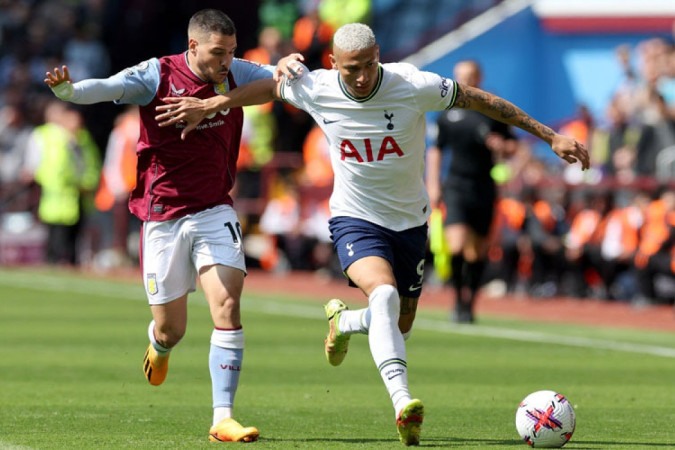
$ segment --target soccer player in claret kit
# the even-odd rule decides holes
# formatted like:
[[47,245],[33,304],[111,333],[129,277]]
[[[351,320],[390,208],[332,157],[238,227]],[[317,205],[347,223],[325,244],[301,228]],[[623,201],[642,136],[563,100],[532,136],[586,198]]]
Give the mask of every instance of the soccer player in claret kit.
[[224,107],[261,103],[274,99],[283,100],[311,114],[328,138],[335,179],[330,203],[331,215],[329,226],[342,268],[351,283],[361,289],[370,301],[367,308],[351,311],[341,300],[333,299],[324,307],[330,328],[325,341],[325,352],[330,365],[341,365],[347,352],[350,337],[354,334],[367,334],[372,356],[392,401],[399,438],[405,445],[418,445],[425,410],[422,401],[412,397],[409,391],[405,340],[410,336],[422,287],[427,235],[427,219],[431,210],[424,183],[425,113],[458,107],[478,110],[498,120],[518,126],[549,143],[556,154],[570,163],[580,161],[585,169],[589,163],[587,150],[574,139],[557,134],[505,100],[481,90],[461,85],[434,73],[420,71],[412,65],[402,63],[380,64],[378,47],[372,30],[366,24],[346,24],[335,32],[333,41],[332,70],[319,69],[309,73],[295,61],[289,63],[290,69],[304,74],[299,79],[255,82],[211,99],[181,98],[164,99],[168,105],[158,107],[157,121],[164,127],[185,121],[184,137],[207,115]]
[[129,202],[130,211],[143,221],[141,253],[141,262],[145,287],[153,318],[148,329],[149,344],[143,361],[144,373],[149,383],[156,386],[163,383],[167,374],[170,351],[184,336],[187,324],[187,296],[195,290],[197,275],[208,302],[214,326],[210,341],[209,367],[212,381],[213,419],[208,438],[213,441],[256,441],[260,432],[254,427],[243,427],[233,417],[233,406],[242,367],[244,336],[240,313],[240,301],[246,269],[242,245],[241,229],[229,192],[233,187],[244,113],[240,107],[223,108],[213,112],[188,140],[181,140],[181,124],[168,128],[160,128],[155,120],[155,107],[162,104],[162,97],[185,95],[203,99],[224,94],[238,85],[283,74],[292,76],[285,63],[302,56],[294,53],[282,59],[276,67],[264,66],[234,58],[237,43],[235,26],[229,17],[219,10],[207,9],[195,13],[188,23],[188,51],[179,54],[150,59],[105,79],[90,79],[72,83],[66,65],[47,73],[45,81],[59,99],[80,104],[89,104],[106,101],[140,105],[141,129],[137,150],[137,180]]

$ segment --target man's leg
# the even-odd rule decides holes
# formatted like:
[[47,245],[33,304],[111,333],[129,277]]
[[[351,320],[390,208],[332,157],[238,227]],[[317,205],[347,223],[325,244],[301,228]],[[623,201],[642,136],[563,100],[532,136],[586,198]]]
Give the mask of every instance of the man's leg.
[[385,259],[377,257],[366,257],[355,262],[348,268],[348,277],[367,294],[369,299],[370,321],[368,336],[371,354],[391,399],[395,411],[397,428],[400,439],[405,445],[418,445],[424,413],[421,401],[412,399],[409,392],[407,372],[407,359],[404,336],[399,328],[399,320],[401,312],[401,300],[397,291],[391,267]]
[[143,367],[146,378],[151,385],[158,386],[164,382],[168,372],[168,363],[171,349],[181,340],[185,333],[187,322],[187,294],[168,303],[159,305],[150,305],[153,317],[148,329],[149,345],[144,356]]
[[208,302],[214,324],[211,340],[209,363],[212,385],[214,415],[209,438],[213,441],[239,441],[248,442],[257,440],[259,433],[255,427],[243,427],[233,419],[233,406],[243,362],[244,338],[240,312],[240,299],[243,287],[244,272],[239,269],[218,265],[213,265],[200,268],[200,280]]

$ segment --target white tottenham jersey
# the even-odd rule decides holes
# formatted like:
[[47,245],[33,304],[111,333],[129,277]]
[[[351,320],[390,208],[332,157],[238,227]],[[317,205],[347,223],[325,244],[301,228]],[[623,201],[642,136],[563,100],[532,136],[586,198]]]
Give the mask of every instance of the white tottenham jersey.
[[282,99],[312,115],[327,137],[335,179],[330,203],[331,215],[355,217],[398,231],[420,226],[425,223],[430,212],[429,202],[424,183],[425,131],[425,112],[451,109],[456,98],[456,83],[435,73],[421,71],[407,63],[380,64],[378,83],[371,94],[364,98],[353,98],[342,83],[337,70],[315,70],[299,79],[285,82],[280,90]]

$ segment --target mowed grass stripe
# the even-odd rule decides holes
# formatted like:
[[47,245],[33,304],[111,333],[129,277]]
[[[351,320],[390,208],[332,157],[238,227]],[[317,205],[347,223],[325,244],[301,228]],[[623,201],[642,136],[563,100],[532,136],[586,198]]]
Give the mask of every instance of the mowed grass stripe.
[[[634,353],[675,359],[675,347],[670,347],[567,335],[557,332],[549,333],[496,326],[476,325],[467,326],[452,324],[447,321],[420,317],[415,321],[415,329],[454,334],[547,344],[551,344],[594,349]],[[135,286],[127,282],[113,282],[105,280],[84,278],[73,274],[50,274],[38,272],[4,271],[0,270],[0,285],[49,292],[59,292],[137,301],[145,301],[145,293],[139,281]],[[241,309],[273,315],[324,320],[322,308],[304,303],[292,303],[246,293]],[[203,297],[200,291],[195,296]],[[284,292],[284,297],[291,294]]]

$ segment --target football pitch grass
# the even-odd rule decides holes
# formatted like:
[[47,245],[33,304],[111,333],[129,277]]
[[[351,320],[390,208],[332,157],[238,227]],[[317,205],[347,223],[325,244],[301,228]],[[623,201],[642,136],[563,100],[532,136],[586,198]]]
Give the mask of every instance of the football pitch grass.
[[[142,376],[141,363],[147,343],[146,329],[151,316],[139,280],[104,280],[71,273],[36,270],[0,270],[0,449],[209,449],[225,445],[280,449],[405,448],[397,440],[391,403],[373,364],[364,335],[352,337],[349,355],[341,367],[330,367],[322,355],[326,325],[320,299],[299,298],[290,291],[271,296],[245,290],[243,305],[246,351],[235,413],[240,422],[260,428],[260,441],[252,444],[214,444],[206,440],[211,418],[211,390],[207,363],[211,325],[206,304],[200,291],[190,296],[188,333],[173,353],[167,380],[161,387],[151,387]],[[485,317],[476,326],[452,326],[441,312],[421,311],[407,346],[411,393],[424,401],[426,412],[421,447],[476,448],[527,448],[515,432],[514,417],[518,402],[533,390],[550,389],[564,393],[575,407],[578,426],[566,449],[675,448],[675,335],[664,333],[536,323]]]

